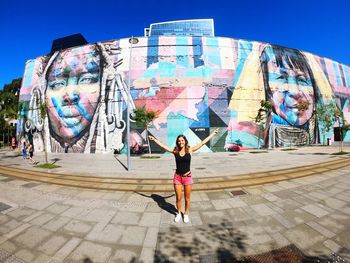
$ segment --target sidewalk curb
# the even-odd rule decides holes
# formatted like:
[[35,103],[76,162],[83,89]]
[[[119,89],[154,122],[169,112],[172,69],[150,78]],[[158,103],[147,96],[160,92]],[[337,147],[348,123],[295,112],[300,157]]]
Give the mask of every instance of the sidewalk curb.
[[[155,192],[173,192],[173,184],[172,179],[139,179],[107,177],[86,176],[65,174],[53,173],[8,167],[0,165],[0,173],[3,175],[13,177],[24,180],[82,188],[99,190],[120,191]],[[202,178],[194,178],[194,191],[203,191],[242,187],[271,183],[303,177],[336,170],[350,165],[350,157],[344,157],[339,159],[316,164],[302,166],[278,170],[260,172],[231,176],[222,176]]]

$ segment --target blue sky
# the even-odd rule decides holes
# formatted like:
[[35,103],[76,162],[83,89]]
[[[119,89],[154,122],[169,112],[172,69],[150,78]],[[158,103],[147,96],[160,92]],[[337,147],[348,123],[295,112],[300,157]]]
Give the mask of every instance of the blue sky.
[[45,54],[50,51],[52,40],[58,38],[77,33],[81,33],[90,43],[133,36],[143,36],[143,28],[154,22],[196,18],[214,18],[216,36],[221,36],[266,42],[296,48],[329,58],[350,66],[350,1],[344,0],[303,0],[284,1],[280,0],[252,0],[248,1],[224,0],[209,1],[205,0],[163,0],[159,1],[151,0],[114,1],[110,0],[86,0],[82,1],[66,0],[55,1],[47,0],[11,0],[1,1],[0,24],[0,48],[1,52],[0,61],[0,89],[7,83],[23,75],[25,61]]

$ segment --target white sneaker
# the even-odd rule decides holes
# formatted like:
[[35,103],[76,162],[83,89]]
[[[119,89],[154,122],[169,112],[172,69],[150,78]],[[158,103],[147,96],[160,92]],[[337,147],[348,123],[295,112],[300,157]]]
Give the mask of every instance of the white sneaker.
[[186,225],[189,221],[189,216],[186,214],[184,214],[184,223],[186,223]]
[[179,213],[177,213],[174,219],[174,220],[176,223],[180,222],[181,218],[181,214]]

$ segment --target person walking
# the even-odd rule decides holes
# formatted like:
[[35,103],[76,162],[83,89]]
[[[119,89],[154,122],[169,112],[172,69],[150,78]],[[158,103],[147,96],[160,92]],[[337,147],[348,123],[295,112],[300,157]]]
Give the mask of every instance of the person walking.
[[32,142],[29,142],[28,145],[27,151],[29,154],[29,158],[32,163],[32,164],[36,164],[37,163],[33,158],[34,152],[34,148]]
[[174,219],[175,222],[179,222],[181,220],[182,208],[182,186],[184,187],[185,203],[185,212],[183,218],[184,224],[189,222],[190,196],[192,189],[193,182],[192,175],[190,168],[191,160],[191,154],[199,149],[203,146],[213,137],[218,133],[219,129],[215,129],[210,135],[198,144],[193,147],[189,147],[187,138],[182,134],[177,137],[175,147],[173,148],[164,144],[152,136],[149,136],[149,139],[153,141],[159,145],[163,149],[174,154],[176,165],[176,170],[173,179],[174,187],[176,198],[176,203],[177,213]]
[[66,142],[64,144],[64,149],[65,153],[68,153],[69,144],[70,143]]
[[22,155],[24,160],[27,159],[27,149],[26,140],[23,140],[21,147],[22,145]]

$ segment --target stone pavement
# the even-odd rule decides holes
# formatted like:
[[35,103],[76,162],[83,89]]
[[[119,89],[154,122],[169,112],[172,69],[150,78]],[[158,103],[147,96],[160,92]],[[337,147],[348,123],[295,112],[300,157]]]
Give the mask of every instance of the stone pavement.
[[[345,157],[343,156],[329,155],[339,150],[337,146],[314,146],[298,148],[296,151],[285,151],[277,149],[271,150],[267,153],[251,153],[250,151],[232,152],[200,153],[194,153],[192,159],[191,167],[195,178],[203,178],[221,176],[235,176],[249,173],[285,169],[314,164]],[[49,156],[50,161],[62,167],[49,171],[52,173],[75,174],[73,175],[140,179],[171,179],[175,169],[175,163],[173,155],[169,154],[154,154],[160,159],[141,159],[139,155],[131,157],[131,172],[126,171],[127,160],[125,155],[101,154],[50,153]],[[0,165],[21,168],[38,171],[38,169],[33,167],[29,161],[24,161],[18,155],[18,151],[12,151],[0,150]],[[34,158],[42,164],[44,161],[44,155],[40,152],[35,152]],[[350,152],[350,143],[344,147],[344,151]]]
[[[192,193],[190,219],[190,224],[173,223],[175,198],[172,193],[154,193],[90,190],[22,180],[0,174],[0,262],[85,262],[154,262],[230,262],[248,255],[254,255],[293,244],[305,254],[327,260],[333,251],[342,259],[350,261],[350,179],[349,168],[345,167],[311,176],[262,185],[213,191],[198,191]],[[325,161],[336,157],[325,153],[337,151],[328,147],[311,147],[289,152],[274,151],[267,154],[258,154],[240,153],[232,157],[243,156],[239,164],[241,171],[234,171],[237,175],[251,166],[250,171],[267,168],[263,163],[269,160],[268,156],[275,158],[274,163],[283,169],[291,163],[289,157],[302,156],[300,164],[307,164]],[[11,157],[1,159],[1,165],[5,160],[14,167],[19,160],[21,166],[27,165],[26,161]],[[224,172],[229,171],[233,161],[222,165]],[[169,177],[169,166],[156,172],[167,171]],[[205,167],[209,169],[210,164],[204,163]],[[255,158],[255,165],[249,158]],[[61,165],[68,171],[69,166]],[[210,158],[208,162],[218,158]]]

